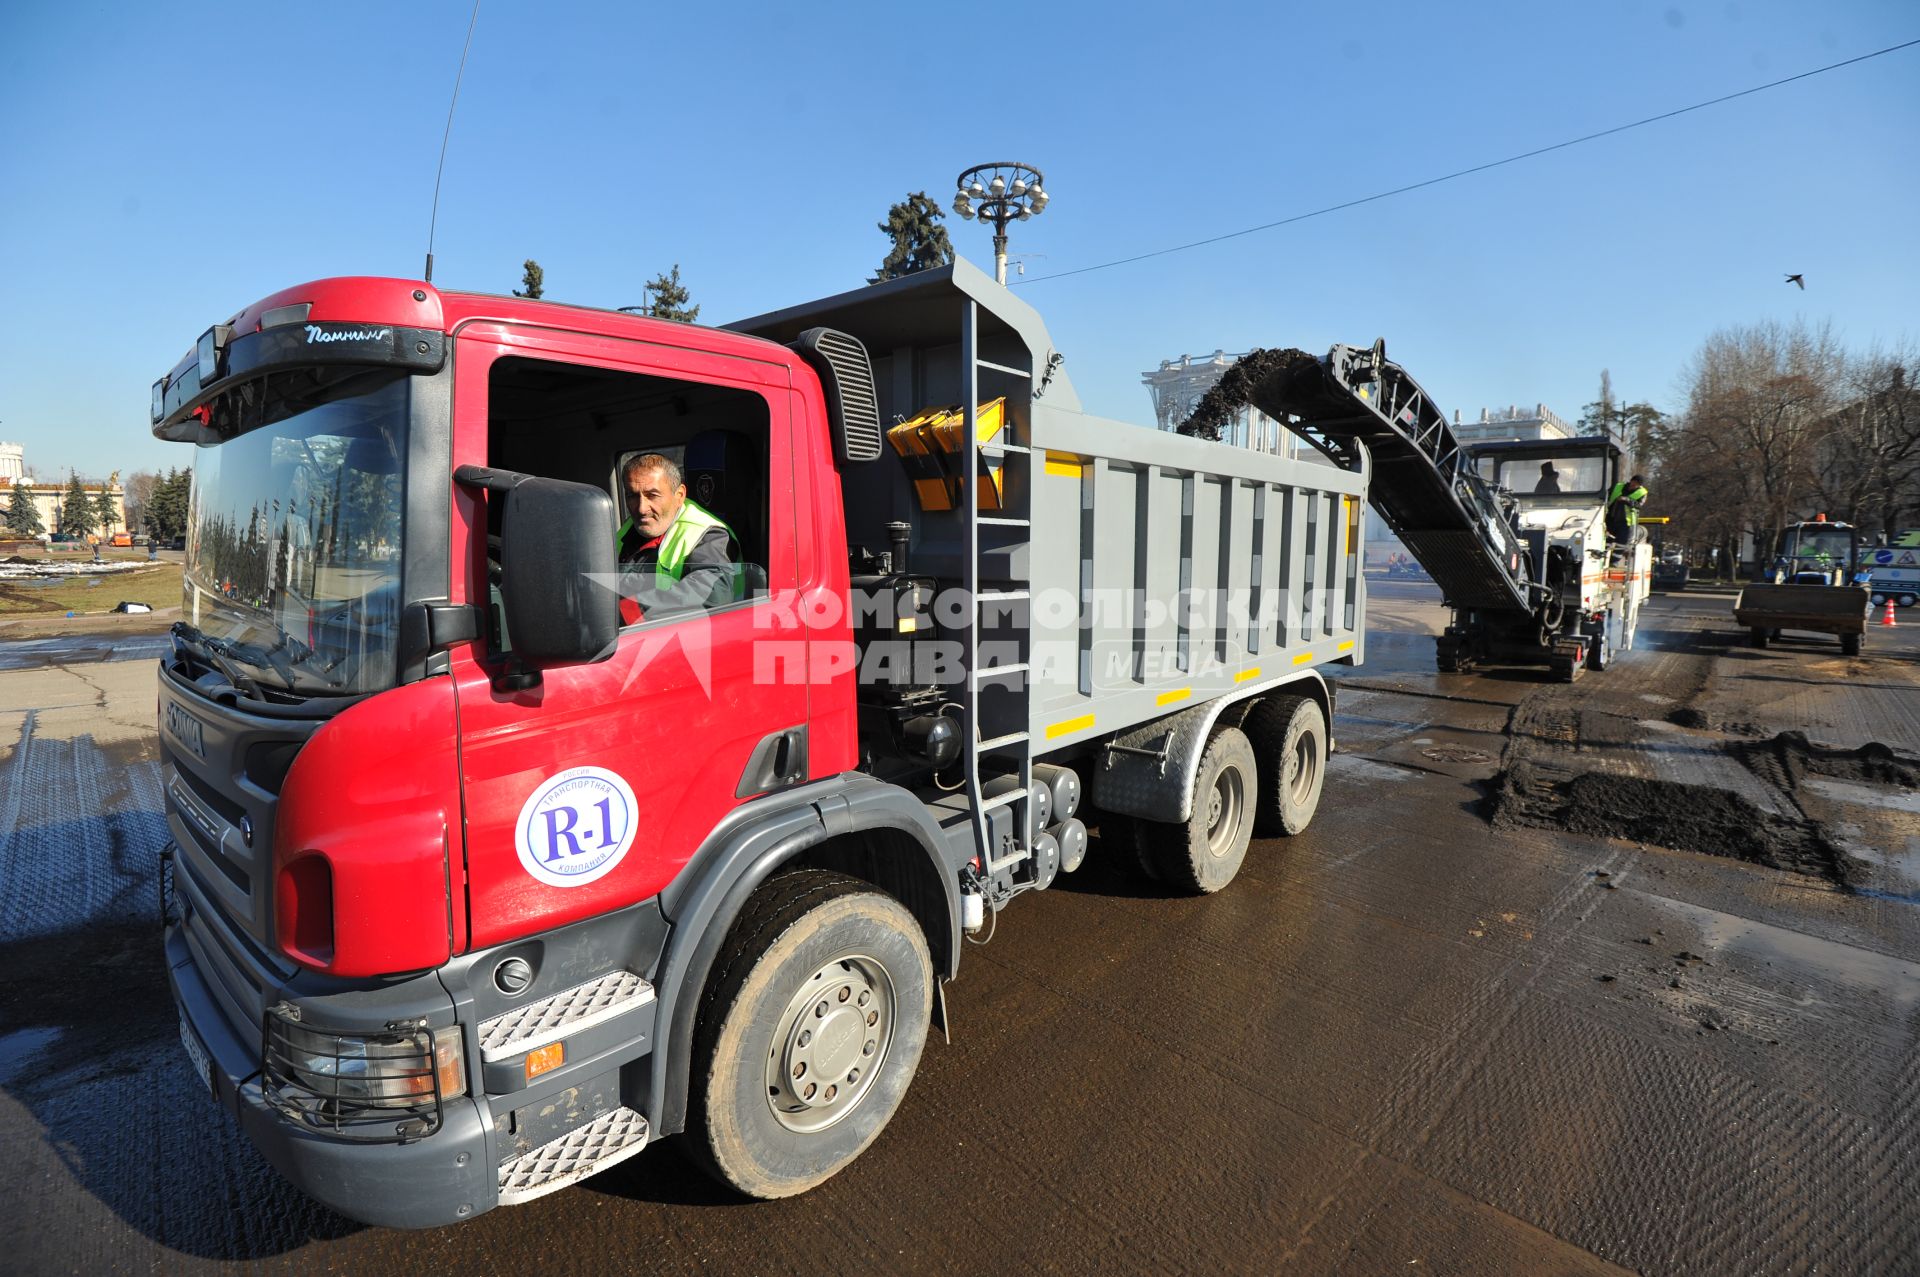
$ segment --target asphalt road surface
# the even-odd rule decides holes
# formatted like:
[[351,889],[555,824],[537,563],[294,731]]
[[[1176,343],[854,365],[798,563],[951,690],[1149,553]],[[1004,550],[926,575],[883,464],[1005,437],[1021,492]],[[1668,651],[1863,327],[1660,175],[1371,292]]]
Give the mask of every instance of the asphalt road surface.
[[[1162,899],[1098,839],[1083,870],[1012,906],[948,991],[953,1043],[931,1043],[901,1112],[860,1162],[809,1196],[767,1205],[731,1201],[692,1173],[667,1143],[586,1184],[444,1230],[411,1234],[364,1228],[320,1210],[280,1182],[197,1087],[178,1041],[160,960],[153,867],[165,834],[154,749],[151,654],[118,642],[0,655],[0,953],[0,1145],[6,1149],[4,1271],[817,1272],[1914,1272],[1920,1254],[1920,802],[1892,776],[1920,753],[1920,614],[1844,659],[1831,639],[1746,648],[1723,595],[1656,596],[1630,653],[1569,687],[1524,669],[1437,676],[1429,636],[1441,617],[1431,585],[1373,581],[1369,664],[1344,676],[1328,790],[1306,835],[1256,844],[1237,882],[1213,899]],[[1627,837],[1582,833],[1597,812]]]

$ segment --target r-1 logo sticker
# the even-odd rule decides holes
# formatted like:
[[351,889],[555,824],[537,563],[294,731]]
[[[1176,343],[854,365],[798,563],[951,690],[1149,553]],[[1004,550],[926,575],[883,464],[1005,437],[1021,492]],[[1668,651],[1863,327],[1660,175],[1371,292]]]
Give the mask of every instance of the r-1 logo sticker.
[[516,825],[516,846],[523,867],[537,880],[551,886],[569,888],[590,883],[604,876],[618,864],[632,844],[636,832],[637,804],[632,790],[622,777],[604,768],[584,766],[559,773],[537,787],[524,804]]

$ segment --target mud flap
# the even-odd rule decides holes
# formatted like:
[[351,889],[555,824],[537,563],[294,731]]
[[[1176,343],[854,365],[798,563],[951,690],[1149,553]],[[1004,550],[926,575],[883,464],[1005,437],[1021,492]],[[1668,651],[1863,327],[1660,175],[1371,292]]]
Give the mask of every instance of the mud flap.
[[932,1025],[942,1033],[944,1044],[951,1046],[951,1038],[944,994],[944,980],[937,979],[933,982],[932,1015]]

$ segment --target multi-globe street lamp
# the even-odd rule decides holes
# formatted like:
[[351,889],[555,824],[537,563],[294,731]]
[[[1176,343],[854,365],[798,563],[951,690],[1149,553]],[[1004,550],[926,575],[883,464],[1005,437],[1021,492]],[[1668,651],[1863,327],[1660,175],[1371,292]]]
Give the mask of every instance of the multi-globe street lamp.
[[990,222],[994,228],[995,273],[997,282],[1005,286],[1007,259],[1007,223],[1017,220],[1026,220],[1043,212],[1049,198],[1042,186],[1043,175],[1033,166],[1012,162],[1000,162],[974,166],[959,174],[952,208],[962,219]]

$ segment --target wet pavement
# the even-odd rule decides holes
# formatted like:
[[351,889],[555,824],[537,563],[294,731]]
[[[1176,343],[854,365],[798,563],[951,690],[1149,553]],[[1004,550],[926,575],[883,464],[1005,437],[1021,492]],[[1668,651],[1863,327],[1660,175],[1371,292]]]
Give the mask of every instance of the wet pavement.
[[156,661],[166,650],[170,640],[163,634],[69,635],[32,639],[0,639],[0,672],[129,660]]
[[[743,1205],[706,1186],[666,1144],[574,1189],[417,1235],[361,1227],[312,1205],[277,1179],[198,1089],[177,1039],[160,959],[152,865],[164,834],[151,734],[152,666],[81,642],[0,675],[0,1134],[9,1153],[7,1272],[180,1271],[836,1271],[1694,1273],[1914,1271],[1920,1231],[1920,818],[1910,792],[1869,766],[1820,765],[1776,742],[1791,730],[1834,752],[1884,743],[1896,761],[1920,756],[1920,624],[1871,632],[1862,657],[1842,658],[1832,640],[1745,648],[1724,595],[1657,596],[1613,670],[1559,686],[1532,670],[1436,675],[1429,636],[1440,615],[1431,585],[1372,581],[1369,665],[1345,675],[1327,791],[1314,826],[1298,838],[1256,843],[1238,880],[1219,897],[1165,900],[1096,841],[1083,870],[1012,906],[947,991],[953,1043],[931,1043],[901,1112],[862,1160],[811,1195]],[[1539,823],[1491,823],[1494,795],[1522,767],[1551,783],[1644,782],[1722,794],[1839,847],[1858,869],[1847,882],[1664,844],[1671,822],[1621,840]]]

